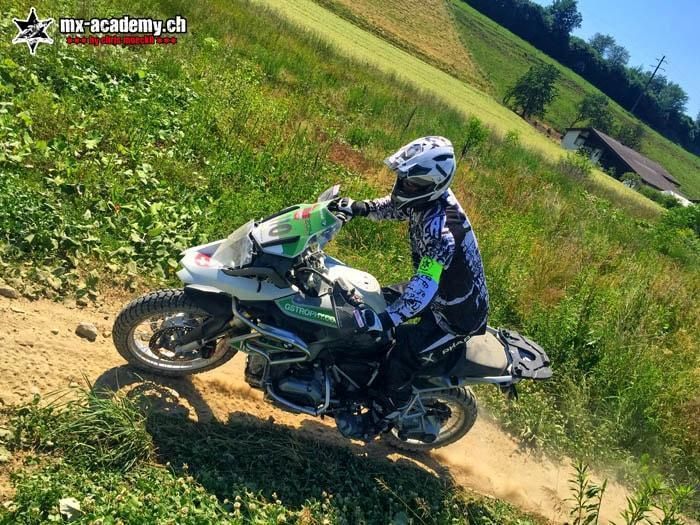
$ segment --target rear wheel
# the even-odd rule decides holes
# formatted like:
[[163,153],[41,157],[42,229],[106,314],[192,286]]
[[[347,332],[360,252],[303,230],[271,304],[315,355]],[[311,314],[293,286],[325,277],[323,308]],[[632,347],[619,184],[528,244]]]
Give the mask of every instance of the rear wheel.
[[223,364],[229,360],[237,353],[236,349],[230,346],[228,337],[207,343],[201,348],[185,353],[180,353],[175,351],[180,339],[190,331],[199,326],[211,315],[193,303],[181,289],[167,289],[149,293],[133,301],[124,308],[116,318],[113,330],[113,340],[119,354],[135,367],[156,374],[172,377],[180,377],[210,370]]
[[429,443],[413,439],[400,439],[398,429],[394,428],[382,435],[382,440],[392,447],[402,450],[416,452],[422,452],[446,446],[457,441],[467,434],[474,424],[477,417],[477,404],[476,399],[471,389],[464,387],[421,394],[421,402],[426,410],[438,414],[440,421],[440,431],[435,441]]

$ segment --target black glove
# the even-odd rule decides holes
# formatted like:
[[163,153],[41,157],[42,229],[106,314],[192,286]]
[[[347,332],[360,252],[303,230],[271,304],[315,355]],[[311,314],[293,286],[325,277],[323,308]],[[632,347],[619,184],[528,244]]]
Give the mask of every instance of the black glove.
[[372,309],[365,307],[355,308],[354,315],[357,325],[357,331],[361,333],[371,332],[378,333],[382,333],[394,327],[388,315],[381,314],[377,315]]
[[328,207],[332,211],[337,211],[346,216],[348,220],[349,220],[356,216],[367,216],[369,212],[369,206],[363,201],[355,201],[351,198],[347,197],[342,197],[332,200]]

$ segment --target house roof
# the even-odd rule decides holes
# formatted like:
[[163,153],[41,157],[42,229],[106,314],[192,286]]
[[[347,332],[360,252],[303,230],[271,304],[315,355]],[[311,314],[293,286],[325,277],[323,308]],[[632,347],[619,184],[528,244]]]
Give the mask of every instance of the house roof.
[[591,132],[595,135],[615,154],[636,173],[637,173],[644,182],[661,190],[668,190],[680,193],[679,189],[680,183],[659,164],[642,155],[638,152],[626,146],[604,133],[594,128],[571,128],[566,131],[585,130]]

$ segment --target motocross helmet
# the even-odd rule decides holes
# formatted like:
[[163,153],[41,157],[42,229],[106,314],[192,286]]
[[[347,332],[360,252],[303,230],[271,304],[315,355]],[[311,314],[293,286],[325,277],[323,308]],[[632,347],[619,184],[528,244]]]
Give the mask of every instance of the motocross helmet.
[[438,199],[448,188],[454,177],[456,166],[453,145],[448,139],[438,136],[426,136],[415,140],[405,145],[393,154],[385,159],[384,163],[396,174],[397,178],[391,193],[391,198],[396,208],[400,210],[418,206]]

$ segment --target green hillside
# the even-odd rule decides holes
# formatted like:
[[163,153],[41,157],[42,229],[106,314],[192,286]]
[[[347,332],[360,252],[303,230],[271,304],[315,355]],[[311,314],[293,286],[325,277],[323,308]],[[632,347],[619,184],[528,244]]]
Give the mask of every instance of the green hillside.
[[[560,131],[569,126],[575,116],[577,103],[588,93],[600,91],[582,78],[460,0],[448,0],[449,13],[433,6],[428,8],[430,15],[421,20],[420,27],[415,27],[414,16],[400,18],[391,14],[397,11],[405,13],[405,3],[398,0],[353,2],[349,0],[314,0],[346,19],[415,56],[420,58],[467,83],[469,89],[486,92],[495,100],[485,101],[481,98],[459,96],[456,89],[435,89],[447,100],[484,119],[490,125],[501,131],[506,124],[512,129],[522,130],[523,125],[529,128],[523,137],[529,143],[553,155],[554,146],[561,155],[561,149],[554,140],[541,138],[549,143],[544,147],[540,138],[532,138],[530,134],[541,135],[511,112],[511,118],[502,117],[493,107],[493,103],[499,105],[508,87],[532,65],[541,62],[553,64],[562,72],[557,84],[560,93],[546,113],[545,121]],[[339,23],[310,6],[308,1],[293,0],[283,5],[273,4],[294,18],[324,35],[347,52],[414,80],[424,86],[445,84],[440,75],[419,72],[425,67],[415,65],[415,60],[397,59],[389,60],[386,50],[376,55],[367,51],[384,47],[376,44],[367,45],[368,36],[346,27],[338,31]],[[642,152],[663,165],[682,183],[682,189],[690,196],[700,197],[700,158],[684,150],[645,125]],[[471,75],[461,75],[445,65],[445,59],[436,52],[429,54],[424,51],[427,35],[440,35],[444,32],[451,33],[457,30],[467,51]],[[611,100],[613,115],[618,122],[629,125],[639,121]],[[359,53],[352,45],[357,40],[364,42]],[[387,12],[387,19],[381,19],[376,11]],[[444,47],[443,53],[455,53],[452,47]],[[613,188],[610,180],[600,183]]]
[[[339,16],[310,0],[288,0],[283,3],[270,0],[254,0],[281,13],[290,20],[331,44],[340,52],[363,64],[380,69],[394,77],[390,83],[407,82],[444,104],[456,109],[464,115],[477,117],[501,135],[516,134],[523,143],[555,161],[566,157],[567,153],[560,147],[559,143],[538,132],[523,119],[499,103],[489,94],[460,80],[415,56],[411,48],[407,51],[384,38],[362,29],[355,18],[344,19],[348,12],[342,11]],[[595,170],[591,176],[590,185],[595,193],[612,199],[617,203],[641,217],[656,217],[664,210],[660,206],[600,171]],[[409,103],[410,107],[419,109],[419,105]],[[361,142],[353,145],[366,146]]]
[[[465,45],[478,65],[485,74],[492,87],[492,92],[498,100],[502,99],[508,87],[532,65],[541,61],[556,65],[562,73],[557,85],[559,90],[557,97],[546,112],[545,120],[561,132],[570,125],[576,114],[576,106],[586,93],[600,92],[597,88],[569,69],[563,66],[520,38],[460,0],[449,0],[453,8],[454,18]],[[683,191],[692,197],[700,198],[700,158],[673,143],[644,124],[645,134],[641,152],[660,163],[681,182]],[[638,120],[611,99],[610,103],[616,120],[627,125],[634,124]]]

